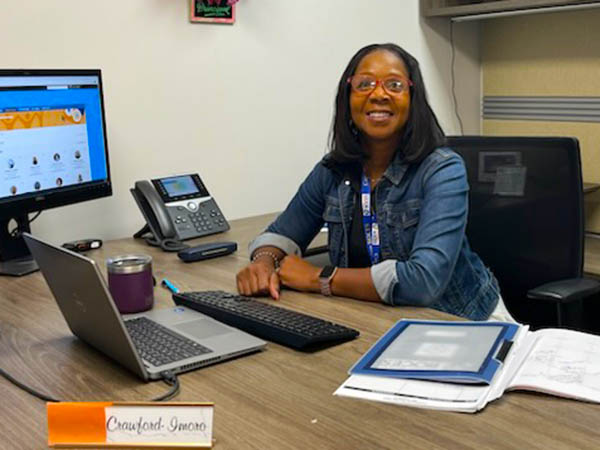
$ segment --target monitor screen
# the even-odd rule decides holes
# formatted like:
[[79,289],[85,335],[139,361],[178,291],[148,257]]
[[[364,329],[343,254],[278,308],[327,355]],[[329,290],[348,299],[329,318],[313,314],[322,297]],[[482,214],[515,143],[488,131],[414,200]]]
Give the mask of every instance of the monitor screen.
[[0,215],[19,214],[86,200],[110,194],[110,182],[103,109],[101,78],[100,71],[75,71],[0,71],[0,209],[5,210]]
[[[35,263],[30,260],[29,252],[18,231],[29,231],[29,213],[111,195],[111,187],[105,125],[101,74],[100,70],[0,70],[0,275],[23,275],[36,269]],[[9,226],[13,218],[18,226]]]

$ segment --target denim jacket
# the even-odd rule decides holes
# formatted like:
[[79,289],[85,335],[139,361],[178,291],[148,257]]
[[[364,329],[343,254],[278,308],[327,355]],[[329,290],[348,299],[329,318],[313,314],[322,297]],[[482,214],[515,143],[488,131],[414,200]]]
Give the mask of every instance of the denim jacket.
[[[417,165],[404,162],[402,154],[398,152],[373,192],[380,237],[381,262],[371,266],[371,276],[379,296],[386,304],[425,306],[474,320],[485,320],[495,308],[499,297],[499,287],[495,278],[470,248],[465,235],[468,207],[468,186],[464,164],[461,157],[448,148],[438,148]],[[276,246],[288,254],[302,254],[326,221],[329,231],[329,255],[333,264],[340,267],[348,267],[348,240],[356,196],[347,178],[322,160],[315,167],[302,184],[284,212],[260,235],[250,245],[250,251],[265,245]]]

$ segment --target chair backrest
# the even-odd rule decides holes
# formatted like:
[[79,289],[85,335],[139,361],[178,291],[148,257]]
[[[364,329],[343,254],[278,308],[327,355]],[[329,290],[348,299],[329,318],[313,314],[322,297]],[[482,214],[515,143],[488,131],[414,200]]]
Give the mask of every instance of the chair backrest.
[[526,292],[530,289],[548,282],[582,276],[583,262],[584,214],[580,156],[578,142],[575,138],[535,137],[456,136],[448,138],[448,145],[463,157],[466,166],[470,188],[469,216],[466,235],[471,246],[498,279],[502,295],[509,310],[517,320],[537,326],[553,324],[555,314],[552,306],[545,307],[526,299]]

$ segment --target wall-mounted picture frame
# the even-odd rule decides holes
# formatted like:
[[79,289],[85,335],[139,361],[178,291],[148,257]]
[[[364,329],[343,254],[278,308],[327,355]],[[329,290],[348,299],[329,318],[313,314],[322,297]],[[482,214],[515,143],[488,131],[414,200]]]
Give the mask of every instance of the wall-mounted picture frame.
[[227,0],[190,0],[190,22],[197,23],[214,23],[233,24],[235,21],[235,12],[236,6]]

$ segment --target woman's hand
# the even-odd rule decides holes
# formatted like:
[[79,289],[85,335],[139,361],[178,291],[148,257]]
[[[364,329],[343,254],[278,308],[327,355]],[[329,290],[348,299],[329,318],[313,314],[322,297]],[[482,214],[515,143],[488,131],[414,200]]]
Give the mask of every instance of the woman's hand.
[[236,277],[238,292],[242,295],[250,296],[263,295],[270,295],[274,300],[279,300],[280,280],[272,261],[259,259],[247,266],[238,273]]
[[321,268],[314,266],[303,259],[295,255],[287,255],[280,263],[280,267],[278,273],[280,282],[286,286],[297,290],[304,291],[320,292],[319,276]]

